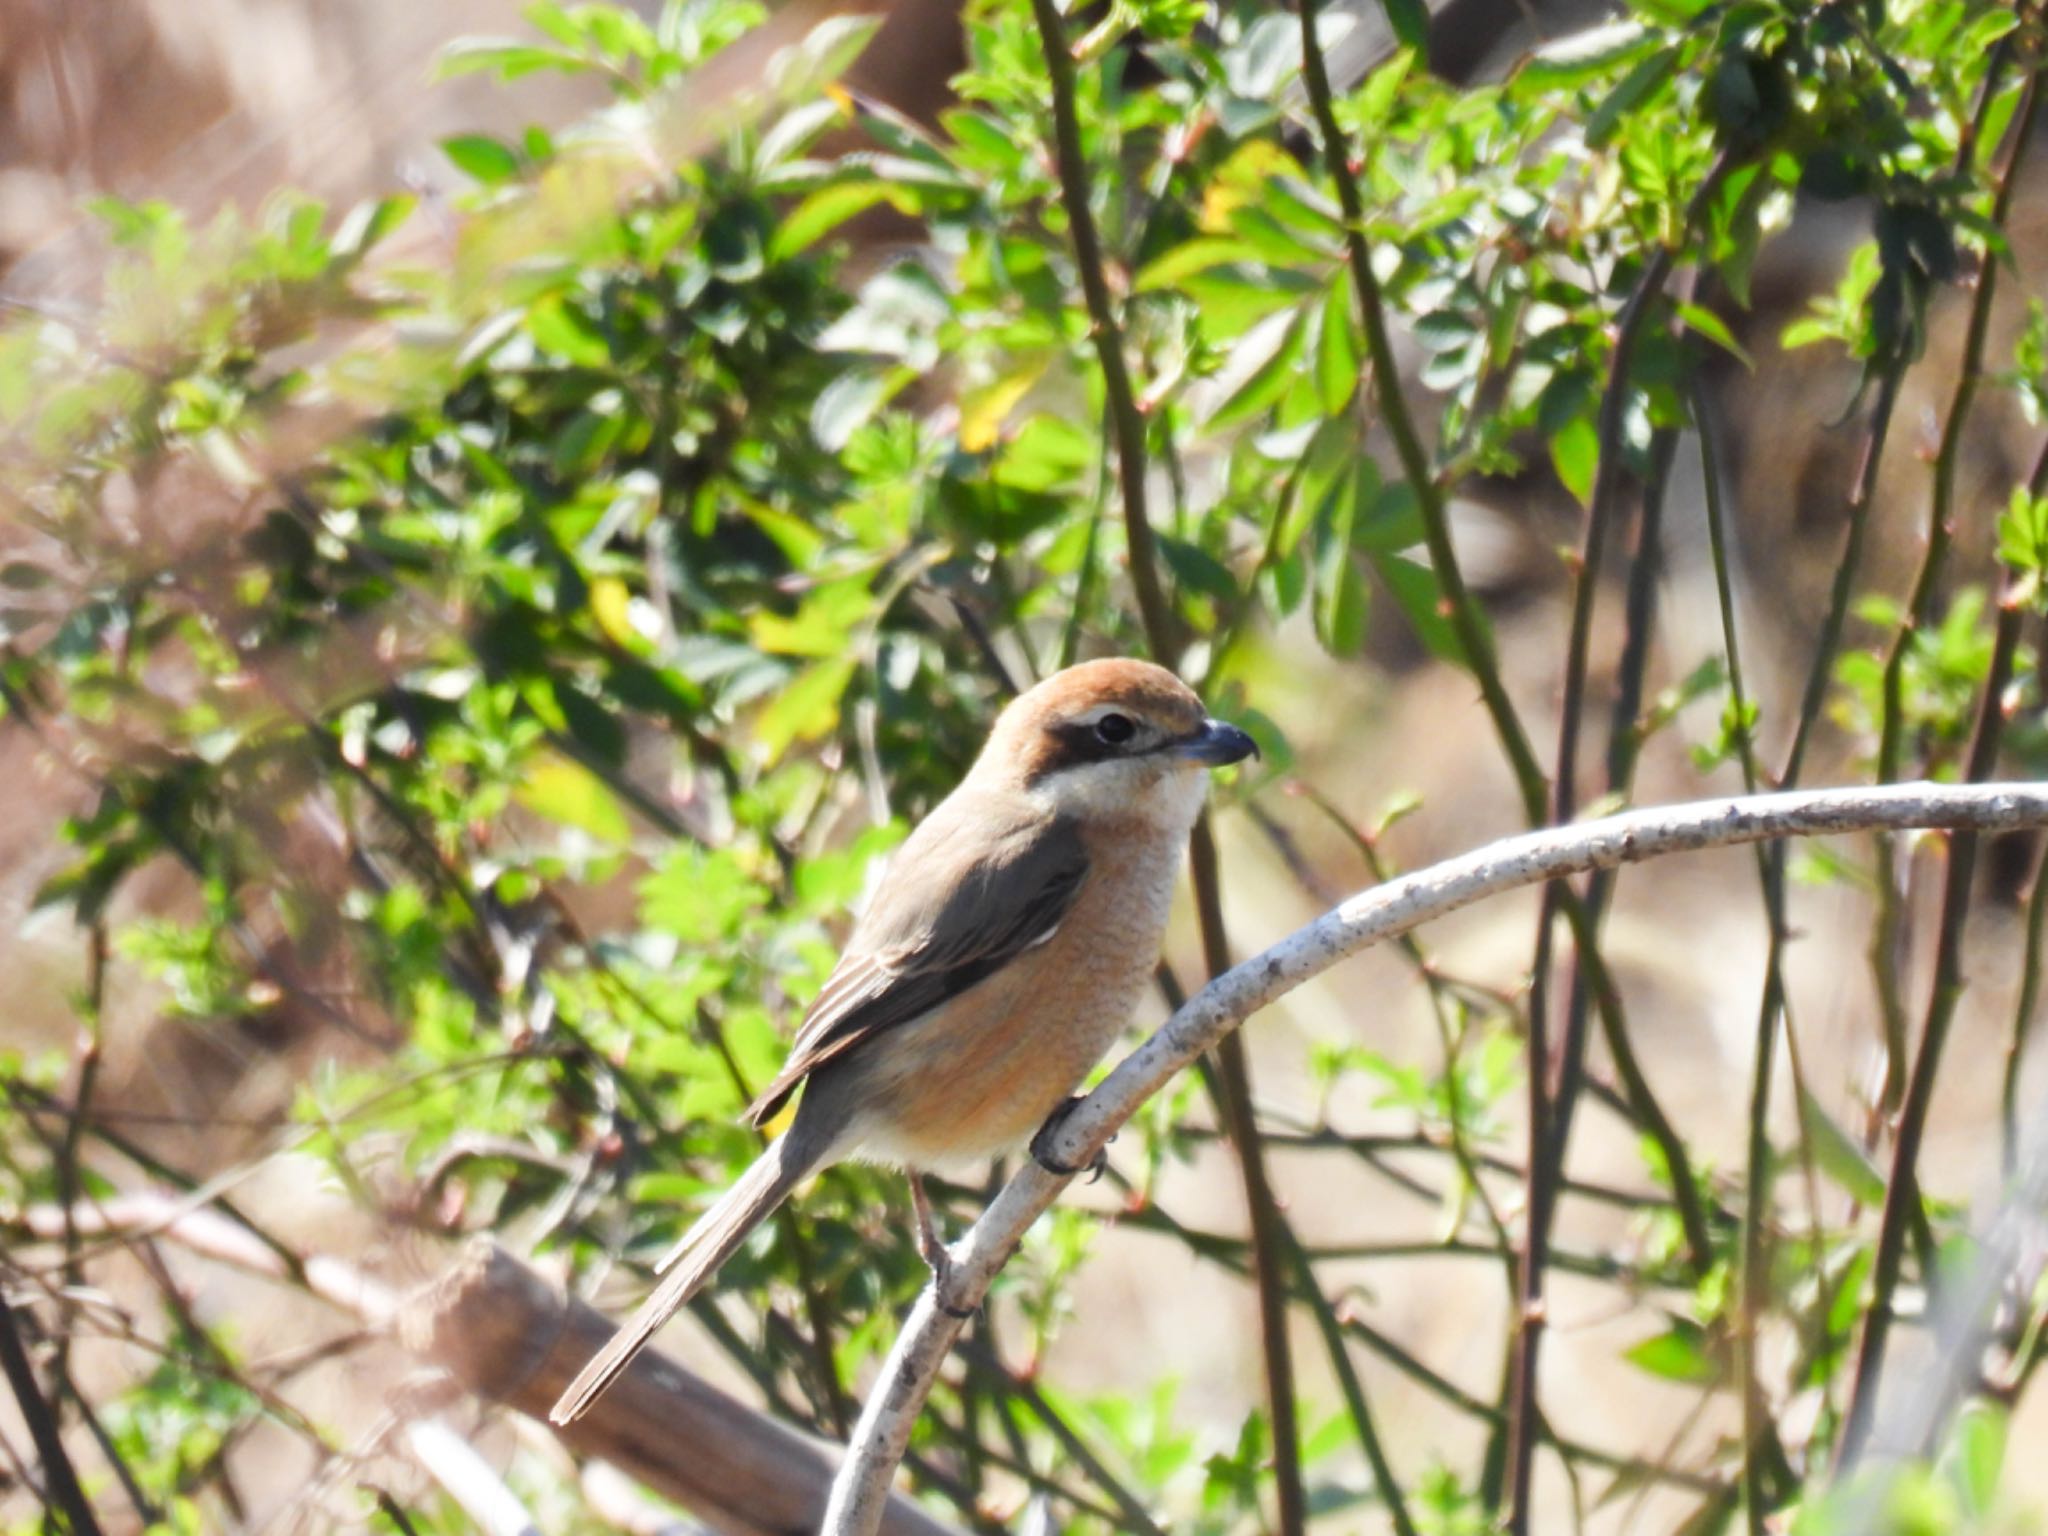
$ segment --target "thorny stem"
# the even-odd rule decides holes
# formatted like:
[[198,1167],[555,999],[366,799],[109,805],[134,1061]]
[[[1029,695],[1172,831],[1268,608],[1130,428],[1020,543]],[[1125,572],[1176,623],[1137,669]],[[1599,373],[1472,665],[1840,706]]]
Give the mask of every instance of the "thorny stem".
[[[1296,1241],[1280,1213],[1272,1193],[1256,1118],[1249,1071],[1241,1035],[1234,1032],[1220,1042],[1215,1053],[1220,1101],[1245,1188],[1273,1445],[1280,1531],[1299,1534],[1306,1526],[1307,1508],[1301,1477],[1298,1424],[1281,1247]],[[1229,970],[1231,962],[1222,923],[1216,853],[1207,813],[1197,821],[1189,853],[1207,970],[1211,980]]]
[[[1963,831],[1951,838],[1930,991],[1916,1055],[1905,1084],[1872,1271],[1872,1288],[1843,1435],[1840,1466],[1848,1469],[1859,1459],[1871,1429],[1909,1223],[1922,1212],[1917,1163],[1941,1056],[1963,987],[1962,950],[1979,840]],[[1964,425],[1975,393],[1998,268],[1989,251],[1980,269],[1959,376],[1935,465],[1928,543],[1903,622],[1887,656],[1878,781],[1896,778],[1902,750],[1902,689],[1904,656],[1930,608],[1950,542],[1954,484]],[[2022,614],[2009,588],[1997,621],[1993,651],[1965,773],[1966,782],[1984,782],[1994,771],[2006,716],[2004,694],[2010,677]],[[2042,70],[2031,68],[2012,132],[2006,168],[1994,197],[1992,223],[2004,227],[2039,103]],[[1880,921],[1874,947],[1880,967],[1889,967],[1902,914],[1889,865],[1893,839],[1880,835]],[[1900,1038],[1897,1058],[1888,1058],[1885,1109],[1897,1102],[1891,1088],[1905,1042]],[[1995,69],[1983,86],[1987,102],[1995,91]]]
[[1365,236],[1365,208],[1350,160],[1350,147],[1335,114],[1332,90],[1317,30],[1318,0],[1302,0],[1299,12],[1306,91],[1343,216],[1347,262],[1358,303],[1382,417],[1417,501],[1432,568],[1443,592],[1446,613],[1518,785],[1526,821],[1533,825],[1543,821],[1547,792],[1544,777],[1502,679],[1488,630],[1466,584],[1450,538],[1445,500],[1400,387],[1398,367],[1389,338],[1382,297]]
[[[1767,1290],[1763,1237],[1768,1208],[1770,1156],[1768,1117],[1777,1021],[1783,1011],[1782,980],[1776,988],[1769,987],[1759,1012],[1748,1119],[1747,1159],[1735,1347],[1737,1387],[1742,1408],[1742,1490],[1750,1536],[1762,1536],[1769,1507],[1764,1482],[1763,1443],[1772,1430],[1756,1365],[1756,1332]],[[1698,434],[1707,527],[1729,684],[1729,734],[1747,791],[1755,793],[1761,776],[1750,726],[1748,696],[1743,676],[1711,406],[1695,379],[1690,400]],[[1768,853],[1758,850],[1757,867],[1768,921],[1771,974],[1782,977],[1777,955],[1786,933],[1780,885],[1772,879]],[[1817,1252],[1821,1228],[1819,1188],[1810,1138],[1803,1131],[1803,1117],[1799,1145]],[[1817,1266],[1818,1314],[1824,1328],[1831,1313],[1829,1284],[1824,1263]],[[1801,1085],[1796,1050],[1792,1058],[1795,1085]]]
[[[1469,1159],[1461,1159],[1447,1140],[1428,1135],[1345,1135],[1330,1129],[1266,1133],[1268,1146],[1299,1149],[1335,1149],[1347,1151],[1383,1173],[1392,1175],[1397,1171],[1386,1159],[1407,1153],[1448,1155],[1463,1169],[1473,1164],[1519,1182],[1527,1178],[1524,1166],[1510,1159],[1483,1151],[1469,1152]],[[1563,1194],[1623,1210],[1650,1211],[1673,1209],[1674,1201],[1659,1191],[1638,1192],[1566,1178],[1559,1186]],[[1441,1202],[1442,1192],[1417,1181],[1411,1187],[1432,1204]]]
[[[1759,869],[1769,930],[1763,991],[1759,1002],[1746,1152],[1747,1173],[1736,1363],[1744,1417],[1743,1488],[1752,1533],[1766,1504],[1759,1453],[1760,1434],[1754,1341],[1767,1281],[1762,1231],[1768,1215],[1768,1107],[1776,1038],[1786,1010],[1785,952],[1792,940],[1785,909],[1785,848],[1775,844],[1758,850]],[[1859,465],[1846,503],[1844,542],[1806,678],[1791,741],[1776,782],[1784,790],[1796,787],[1818,722],[1858,573],[1876,484],[1905,369],[1903,357],[1890,359],[1882,370]],[[1745,722],[1741,725],[1746,777],[1753,774],[1753,749]],[[1726,552],[1716,567],[1726,603]],[[1724,608],[1724,624],[1731,622],[1732,608]]]
[[[1494,1243],[1455,1238],[1427,1239],[1346,1244],[1298,1245],[1296,1250],[1312,1262],[1431,1260],[1450,1258],[1497,1260],[1508,1255],[1506,1250]],[[1615,1255],[1572,1251],[1554,1254],[1553,1267],[1590,1278],[1623,1282],[1633,1288],[1688,1289],[1693,1282],[1683,1273],[1651,1271]],[[1248,1251],[1249,1244],[1242,1238],[1190,1227],[1166,1214],[1155,1202],[1119,1218],[1123,1224],[1139,1230],[1156,1230],[1169,1234],[1192,1251],[1211,1258],[1234,1260]]]
[[[1667,428],[1654,435],[1650,469],[1636,523],[1637,545],[1629,565],[1625,633],[1609,735],[1607,788],[1610,794],[1626,794],[1639,751],[1638,718],[1648,661],[1658,579],[1661,574],[1660,544],[1663,507],[1677,435]],[[1546,1225],[1554,1208],[1554,1184],[1565,1159],[1578,1091],[1583,1078],[1589,994],[1584,962],[1574,963],[1564,1032],[1560,1041],[1548,1096],[1544,1178],[1547,1187],[1542,1209]],[[1611,872],[1601,872],[1590,880],[1583,904],[1595,944],[1614,887]],[[1543,1006],[1549,988],[1541,963],[1532,969],[1531,1014]],[[1574,813],[1562,788],[1566,775],[1560,771],[1554,819],[1561,824]],[[1538,962],[1548,961],[1551,924],[1546,915],[1541,921]],[[1609,1032],[1624,1043],[1619,1058],[1633,1062],[1624,1027]],[[1619,438],[1601,447],[1603,465],[1610,451],[1619,458]],[[1559,741],[1562,755],[1566,739],[1575,742],[1579,733],[1575,723]],[[1710,1253],[1695,1251],[1695,1264],[1703,1268],[1711,1263]],[[1546,907],[1563,892],[1556,886],[1545,889]],[[1582,572],[1579,592],[1590,593],[1594,588]],[[1618,1000],[1611,1014],[1621,1017]],[[1574,714],[1583,708],[1582,700],[1573,706]]]
[[[1987,247],[1979,268],[1953,395],[1935,458],[1925,546],[1903,616],[1887,650],[1882,676],[1882,699],[1876,782],[1892,782],[1900,776],[1904,747],[1904,668],[1916,637],[1929,616],[1953,540],[1955,483],[1965,431],[1978,389],[1998,271],[1997,255]],[[1895,841],[1879,838],[1876,861],[1879,914],[1872,936],[1871,957],[1884,1016],[1886,1061],[1880,1108],[1887,1117],[1899,1109],[1906,1059],[1906,1031],[1899,973],[1905,926],[1902,882],[1908,872],[1900,868]],[[2031,68],[2009,140],[2012,149],[1993,197],[1990,222],[1997,231],[2005,228],[2038,105],[2040,69]],[[1980,127],[1999,85],[2002,55],[1991,64],[1982,85],[1976,127]],[[1965,168],[1977,140],[1974,126],[1957,156]]]
[[[1344,218],[1347,261],[1356,292],[1383,416],[1405,474],[1416,494],[1431,563],[1443,591],[1449,618],[1518,784],[1526,819],[1533,825],[1543,822],[1548,797],[1544,777],[1501,679],[1489,637],[1462,576],[1449,535],[1445,505],[1403,397],[1385,323],[1384,307],[1364,234],[1365,206],[1350,164],[1350,149],[1335,115],[1332,92],[1316,31],[1317,0],[1302,0],[1300,16],[1306,90]],[[1540,1088],[1531,1087],[1531,1149],[1544,1147],[1548,1136],[1547,1105],[1540,1101]],[[1532,1086],[1539,1081],[1548,1053],[1533,1011],[1529,1043]],[[1593,938],[1576,901],[1564,897],[1564,907],[1575,919],[1575,936],[1583,952]],[[1625,1035],[1617,1016],[1602,1016],[1612,1040]],[[1540,1325],[1540,1306],[1524,1309],[1520,1326]],[[1540,1275],[1540,1262],[1525,1261],[1525,1272]],[[1540,1217],[1541,1200],[1531,1199],[1531,1217]]]
[[0,1374],[4,1374],[35,1445],[50,1499],[73,1536],[99,1536],[100,1528],[65,1447],[52,1407],[39,1386],[17,1322],[16,1308],[0,1296]]
[[[1165,666],[1178,661],[1180,627],[1163,590],[1148,504],[1145,421],[1134,391],[1091,203],[1077,108],[1074,62],[1055,0],[1033,0],[1033,9],[1049,80],[1059,181],[1114,439],[1131,580],[1149,650]],[[1241,1043],[1232,1036],[1219,1056],[1219,1084],[1244,1187],[1253,1240],[1281,1536],[1300,1536],[1307,1522],[1306,1498],[1301,1477],[1294,1383],[1278,1244],[1284,1221],[1274,1201],[1259,1141],[1248,1070]],[[1205,953],[1212,977],[1230,965],[1213,836],[1206,814],[1193,832],[1190,863]]]
[[108,929],[103,915],[86,923],[86,982],[80,1005],[83,1027],[78,1046],[78,1068],[72,1108],[55,1154],[57,1193],[65,1213],[62,1315],[50,1372],[59,1406],[67,1396],[79,1411],[142,1525],[151,1525],[161,1518],[71,1375],[70,1351],[75,1313],[72,1299],[83,1292],[86,1281],[80,1237],[75,1217],[81,1189],[83,1139],[93,1112],[95,1090],[104,1056],[102,1038],[108,958]]
[[[1502,1411],[1467,1392],[1362,1320],[1349,1302],[1333,1306],[1304,1260],[1419,1257],[1463,1254],[1491,1258],[1497,1251],[1478,1244],[1407,1244],[1369,1245],[1371,1251],[1306,1248],[1298,1244],[1293,1248],[1300,1296],[1315,1312],[1340,1381],[1352,1369],[1343,1352],[1343,1337],[1353,1337],[1455,1410],[1490,1424],[1499,1424]],[[1710,1479],[1556,1436],[1550,1424],[1540,1425],[1545,1440],[1564,1460],[1703,1490],[1719,1486]],[[1163,1230],[1201,1257],[1241,1275],[1247,1268],[1242,1241],[1187,1227],[1155,1203],[1125,1218],[1134,1226]],[[1361,1392],[1355,1401],[1345,1386],[1348,1410],[1366,1426],[1360,1431],[1370,1447],[1378,1445]],[[1605,1278],[1614,1278],[1620,1271],[1596,1259],[1586,1259],[1583,1272]],[[1412,1520],[1391,1482],[1389,1497],[1401,1506],[1389,1515],[1397,1524]],[[1377,1451],[1368,1449],[1368,1458],[1377,1464]]]
[[[1637,339],[1663,293],[1673,262],[1671,247],[1660,245],[1653,250],[1615,322],[1610,367],[1597,415],[1597,457],[1584,538],[1578,562],[1562,690],[1556,771],[1551,782],[1550,820],[1557,825],[1569,822],[1576,813],[1578,743],[1590,654],[1591,629],[1608,533],[1618,513],[1625,466],[1624,438],[1630,394],[1630,363]],[[1731,153],[1724,149],[1690,199],[1683,227],[1689,230],[1732,167]]]
[[1417,1536],[1417,1531],[1368,1406],[1360,1378],[1344,1344],[1341,1320],[1315,1275],[1308,1255],[1296,1234],[1290,1228],[1284,1232],[1301,1289],[1323,1339],[1355,1432],[1365,1452],[1379,1494],[1397,1536]]
[[[1872,1273],[1872,1290],[1842,1442],[1841,1466],[1851,1467],[1860,1455],[1872,1423],[1891,1316],[1892,1299],[1900,1274],[1909,1210],[1920,1203],[1916,1165],[1942,1046],[1963,988],[1961,956],[1978,846],[1976,834],[1961,830],[1951,837],[1930,999],[1901,1114]],[[2018,609],[2008,606],[2001,613],[1965,781],[1984,783],[1995,766],[2005,718],[2004,695],[2011,676],[2018,635]]]
[[1074,61],[1065,39],[1064,24],[1054,0],[1031,0],[1049,79],[1061,200],[1069,222],[1079,276],[1090,321],[1090,337],[1103,374],[1106,401],[1117,454],[1123,519],[1128,543],[1130,574],[1148,644],[1163,661],[1173,656],[1176,626],[1158,577],[1158,563],[1149,515],[1146,478],[1145,422],[1138,406],[1123,348],[1123,335],[1107,280],[1105,259],[1090,202],[1088,176],[1077,109]]
[[[1538,1365],[1545,1312],[1543,1270],[1556,1193],[1582,1076],[1587,1033],[1588,969],[1594,965],[1611,880],[1596,877],[1572,923],[1576,960],[1564,1027],[1552,1059],[1548,1015],[1556,914],[1573,894],[1558,884],[1546,888],[1541,902],[1529,993],[1529,1171],[1517,1330],[1511,1377],[1507,1478],[1508,1530],[1521,1534],[1529,1530]],[[1659,245],[1650,254],[1616,321],[1611,360],[1596,420],[1597,457],[1569,629],[1550,811],[1553,824],[1569,823],[1577,809],[1577,762],[1594,616],[1607,537],[1619,510],[1626,465],[1624,452],[1633,351],[1665,289],[1673,262],[1671,246]],[[1636,709],[1648,656],[1658,529],[1676,433],[1659,432],[1638,523],[1639,545],[1627,597],[1627,634],[1609,748],[1609,791],[1625,791],[1633,772]],[[1681,229],[1690,230],[1735,163],[1732,150],[1724,148],[1690,198]],[[1650,1103],[1646,1079],[1635,1068],[1617,996],[1602,1011],[1603,1031]],[[1675,1185],[1691,1173],[1682,1161],[1669,1169]],[[1681,1144],[1673,1134],[1665,1151]]]
[[2042,989],[2044,932],[2048,932],[2048,859],[2038,861],[2027,906],[2021,979],[2001,1085],[2001,1164],[2008,1178],[2016,1170],[2019,1147],[2019,1134],[2017,1101],[2020,1072],[2033,1028]]

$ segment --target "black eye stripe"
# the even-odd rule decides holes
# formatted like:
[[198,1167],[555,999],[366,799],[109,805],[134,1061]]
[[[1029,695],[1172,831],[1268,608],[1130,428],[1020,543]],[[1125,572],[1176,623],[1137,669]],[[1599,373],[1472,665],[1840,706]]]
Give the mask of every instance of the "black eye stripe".
[[[1132,761],[1168,752],[1180,738],[1168,730],[1119,711],[1110,711],[1089,721],[1070,720],[1048,725],[1047,732],[1057,743],[1057,750],[1043,758],[1030,776],[1033,783],[1064,769],[1111,761]],[[1129,737],[1115,742],[1104,740],[1100,726],[1113,715],[1126,721],[1131,728]]]

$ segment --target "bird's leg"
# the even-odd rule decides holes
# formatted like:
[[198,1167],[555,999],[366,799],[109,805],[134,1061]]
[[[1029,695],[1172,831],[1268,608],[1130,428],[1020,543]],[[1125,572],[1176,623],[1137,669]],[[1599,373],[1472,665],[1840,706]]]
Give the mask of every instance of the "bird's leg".
[[921,1173],[914,1169],[907,1172],[917,1227],[917,1243],[920,1256],[942,1281],[951,1262],[938,1230],[934,1211]]
[[956,1307],[949,1298],[953,1289],[953,1266],[950,1254],[938,1230],[935,1214],[920,1171],[907,1170],[917,1228],[917,1244],[920,1255],[932,1271],[939,1306],[950,1315],[962,1319],[973,1317],[975,1309]]
[[1050,1142],[1068,1117],[1082,1101],[1083,1095],[1073,1095],[1056,1107],[1033,1137],[1028,1150],[1042,1168],[1060,1177],[1073,1177],[1086,1172],[1091,1183],[1100,1179],[1107,1166],[1107,1149],[1098,1150],[1087,1163],[1079,1165],[1067,1165],[1052,1156],[1049,1150]]

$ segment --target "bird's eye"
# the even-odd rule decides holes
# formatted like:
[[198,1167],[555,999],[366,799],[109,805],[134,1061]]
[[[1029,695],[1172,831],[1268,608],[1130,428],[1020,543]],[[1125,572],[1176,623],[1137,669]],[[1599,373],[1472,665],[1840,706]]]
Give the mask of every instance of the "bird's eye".
[[1114,746],[1128,742],[1135,733],[1135,726],[1128,717],[1120,713],[1108,713],[1098,719],[1093,728],[1097,737],[1103,743]]

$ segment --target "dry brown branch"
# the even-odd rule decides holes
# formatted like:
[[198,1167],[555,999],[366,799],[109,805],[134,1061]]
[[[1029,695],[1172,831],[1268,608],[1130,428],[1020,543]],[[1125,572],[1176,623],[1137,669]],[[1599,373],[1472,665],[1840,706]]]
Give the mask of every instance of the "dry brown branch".
[[[571,1450],[608,1461],[696,1513],[711,1529],[734,1536],[786,1536],[818,1529],[839,1457],[835,1448],[746,1408],[654,1350],[647,1350],[587,1415],[557,1432]],[[577,1369],[614,1333],[614,1323],[581,1301],[565,1301],[559,1290],[493,1243],[471,1244],[444,1278],[407,1304],[397,1330],[408,1348],[450,1371],[467,1389],[541,1420]],[[897,1497],[884,1514],[881,1529],[895,1536],[945,1536],[949,1529]]]
[[[591,1413],[558,1434],[578,1454],[603,1460],[695,1513],[709,1529],[725,1536],[789,1536],[818,1528],[839,1458],[837,1448],[769,1418],[717,1390],[658,1352],[649,1349]],[[413,1353],[448,1372],[465,1390],[540,1420],[578,1366],[612,1334],[613,1322],[582,1301],[575,1301],[497,1245],[479,1240],[458,1255],[441,1278],[406,1298],[341,1260],[315,1255],[302,1265],[309,1290],[378,1332],[392,1333]],[[86,1237],[158,1237],[214,1260],[282,1281],[289,1279],[283,1259],[239,1224],[171,1192],[136,1192],[73,1208],[68,1228]],[[53,1204],[0,1215],[0,1230],[11,1228],[38,1240],[61,1241],[67,1229],[66,1212]],[[880,1528],[892,1536],[958,1536],[901,1497],[891,1498]]]

